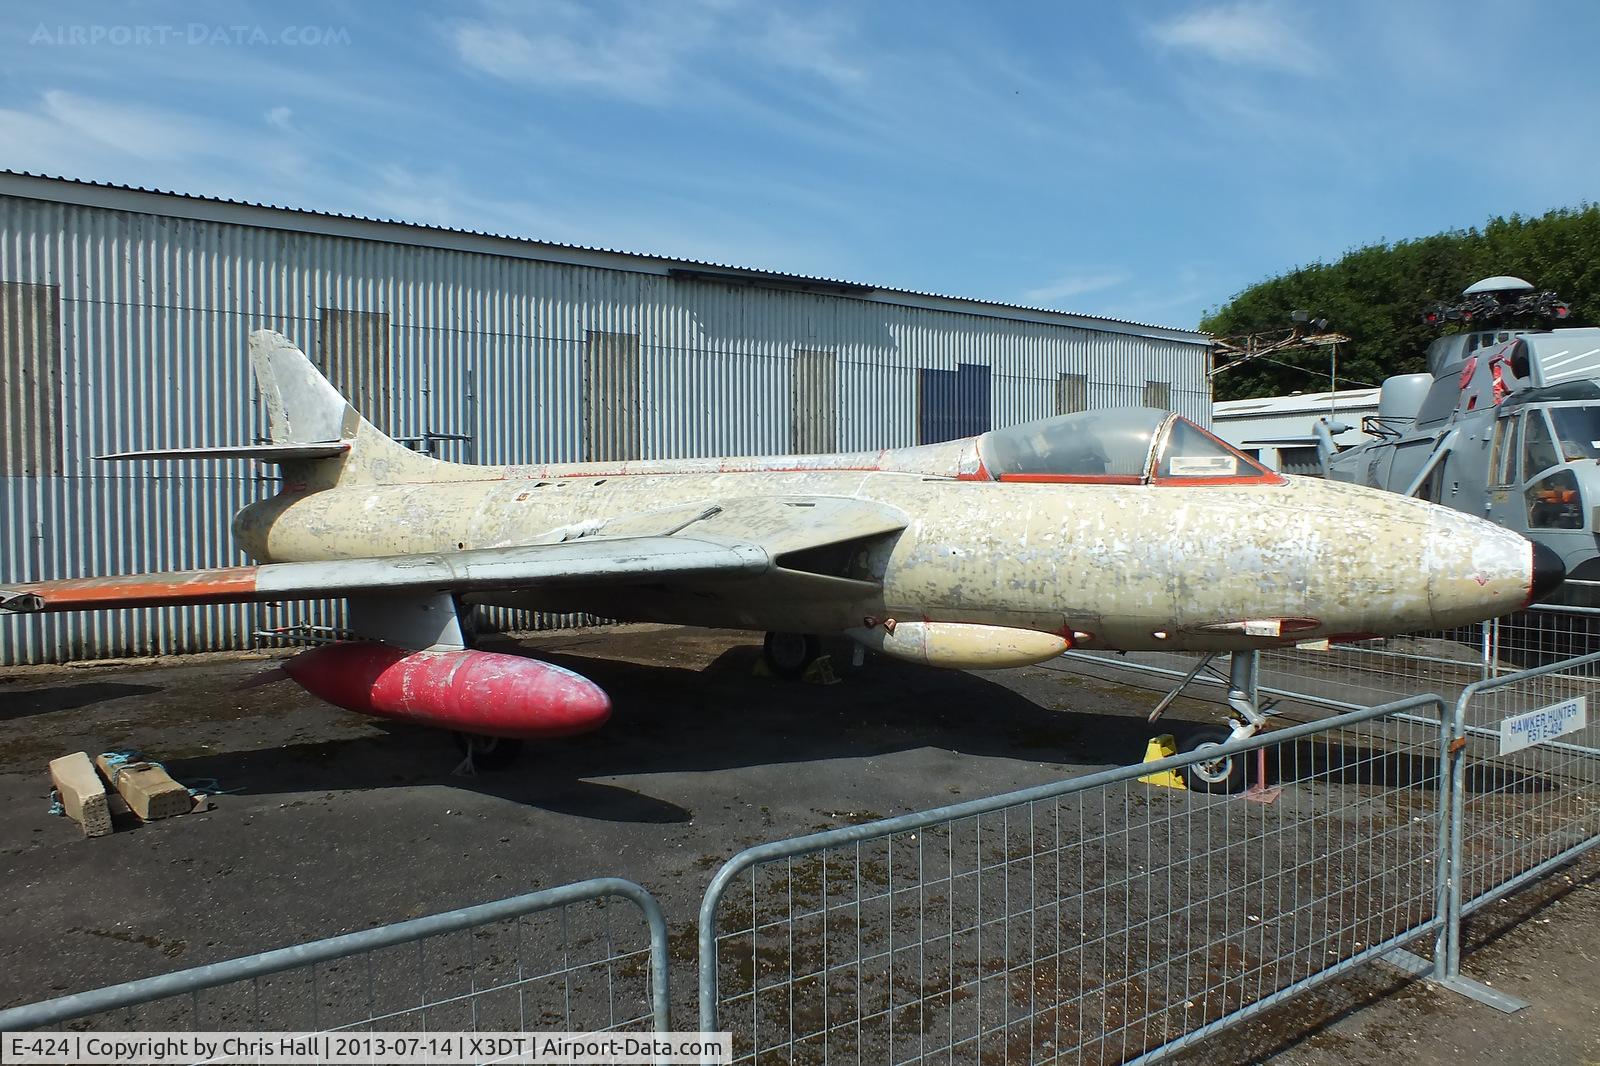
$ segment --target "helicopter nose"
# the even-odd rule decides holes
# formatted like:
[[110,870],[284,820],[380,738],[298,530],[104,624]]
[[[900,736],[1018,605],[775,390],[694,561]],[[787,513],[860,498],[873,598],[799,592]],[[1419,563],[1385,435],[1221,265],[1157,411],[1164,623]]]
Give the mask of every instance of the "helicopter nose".
[[1557,552],[1543,543],[1532,542],[1531,587],[1528,602],[1530,604],[1542,599],[1557,589],[1565,580],[1566,570],[1563,560]]

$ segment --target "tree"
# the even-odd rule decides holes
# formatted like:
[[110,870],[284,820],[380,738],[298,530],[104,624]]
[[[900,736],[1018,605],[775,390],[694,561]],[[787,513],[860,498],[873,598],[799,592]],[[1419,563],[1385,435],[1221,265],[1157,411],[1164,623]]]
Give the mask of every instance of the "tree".
[[[1571,325],[1600,323],[1600,206],[1585,203],[1577,208],[1556,209],[1536,218],[1494,217],[1485,226],[1392,243],[1379,243],[1350,251],[1334,263],[1300,267],[1252,286],[1204,317],[1199,328],[1221,337],[1286,329],[1291,311],[1299,309],[1330,320],[1331,328],[1352,338],[1339,353],[1339,388],[1380,383],[1386,376],[1425,371],[1425,348],[1440,332],[1421,323],[1422,309],[1436,302],[1454,302],[1463,288],[1484,277],[1506,273],[1525,278],[1541,289],[1551,289],[1572,306]],[[1327,387],[1328,351],[1321,348],[1282,358],[1281,364],[1257,360],[1216,377],[1217,400],[1276,395]]]

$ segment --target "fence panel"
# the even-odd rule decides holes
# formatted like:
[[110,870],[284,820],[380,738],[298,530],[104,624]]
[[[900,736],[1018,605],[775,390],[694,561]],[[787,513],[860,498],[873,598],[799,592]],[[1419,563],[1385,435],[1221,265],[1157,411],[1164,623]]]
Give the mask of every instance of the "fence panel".
[[[1436,635],[1395,637],[1326,646],[1272,648],[1255,653],[1259,656],[1259,691],[1264,695],[1343,712],[1423,695],[1438,695],[1451,702],[1469,685],[1517,666],[1499,662],[1489,644],[1491,630],[1484,624]],[[1122,653],[1073,650],[1060,657],[1061,668],[1094,667],[1150,674],[1177,685],[1202,658],[1198,653]],[[1211,687],[1210,698],[1219,698],[1228,685],[1227,654],[1222,653],[1185,686],[1186,690]]]
[[1139,777],[1182,771],[1205,757],[1189,754],[985,800],[751,848],[722,867],[703,901],[699,927],[701,1027],[734,1032],[737,1062],[919,1062],[933,1060],[1113,1063],[1168,1053],[1362,961],[1438,928],[1444,746],[1448,723],[1441,702],[1431,697],[1347,713],[1323,722],[1278,730],[1223,748],[1283,788],[1271,804],[1145,784]]
[[1583,656],[1600,648],[1600,608],[1541,602],[1519,612],[1483,624],[1490,629],[1492,646],[1496,649],[1497,673],[1507,673]]
[[[1462,742],[1452,774],[1452,898],[1457,915],[1467,914],[1600,843],[1600,704],[1600,653],[1495,678],[1468,688],[1457,703],[1454,727]],[[1459,958],[1458,948],[1452,950],[1452,967]]]
[[[668,1030],[666,932],[660,908],[647,891],[625,879],[601,878],[0,1011],[0,1032],[63,1025],[70,1029],[164,1031],[336,1031],[368,1028],[389,1031]],[[616,907],[617,900],[632,903],[644,917]]]
[[[1453,630],[1328,645],[1320,643],[1258,651],[1260,692],[1269,696],[1342,712],[1428,693],[1453,702],[1470,685],[1538,665],[1564,661],[1600,649],[1600,608],[1539,604],[1507,616]],[[1061,657],[1062,668],[1088,666],[1145,673],[1178,683],[1202,658],[1196,653],[1116,653],[1073,650]],[[1203,669],[1184,688],[1228,685],[1225,667]],[[1215,659],[1226,666],[1226,654]]]

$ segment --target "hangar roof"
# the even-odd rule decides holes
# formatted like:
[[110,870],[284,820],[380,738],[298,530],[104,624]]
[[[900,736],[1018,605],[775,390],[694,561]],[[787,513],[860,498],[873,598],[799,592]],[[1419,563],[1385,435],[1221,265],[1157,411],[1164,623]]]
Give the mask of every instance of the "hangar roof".
[[815,292],[886,303],[1206,345],[1211,337],[1196,331],[1099,316],[1077,314],[1041,308],[686,259],[591,247],[385,218],[345,214],[0,169],[0,194],[60,203],[378,241],[679,277],[723,284],[739,284]]

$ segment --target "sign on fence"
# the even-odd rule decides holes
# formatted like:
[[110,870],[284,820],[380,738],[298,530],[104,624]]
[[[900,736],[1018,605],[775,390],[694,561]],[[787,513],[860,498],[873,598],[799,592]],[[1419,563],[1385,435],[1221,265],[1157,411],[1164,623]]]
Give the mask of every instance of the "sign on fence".
[[1499,755],[1509,754],[1587,728],[1586,697],[1581,696],[1502,719],[1500,725]]

